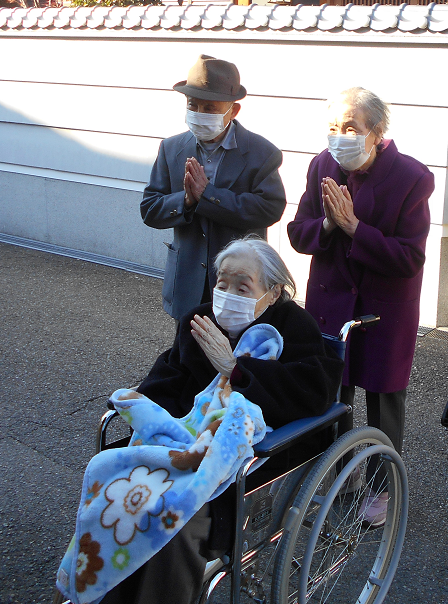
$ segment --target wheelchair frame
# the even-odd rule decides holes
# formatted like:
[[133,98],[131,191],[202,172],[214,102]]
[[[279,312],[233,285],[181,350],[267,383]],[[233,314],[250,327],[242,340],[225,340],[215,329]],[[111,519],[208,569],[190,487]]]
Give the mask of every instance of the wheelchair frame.
[[[230,575],[230,604],[239,604],[243,596],[258,604],[266,604],[265,575],[272,567],[271,604],[305,604],[309,601],[333,604],[352,601],[361,604],[382,604],[392,581],[400,558],[405,534],[408,510],[408,486],[404,464],[385,434],[374,428],[364,427],[355,429],[337,438],[337,422],[344,414],[352,412],[351,408],[339,402],[339,391],[337,399],[323,415],[295,421],[270,433],[254,447],[255,457],[247,461],[239,470],[236,481],[236,525],[234,546],[230,554],[207,564],[202,591],[198,604],[210,604],[221,580]],[[325,452],[251,492],[245,493],[246,478],[256,459],[270,457],[332,425],[335,441]],[[373,530],[363,527],[363,520],[359,513],[360,502],[369,488],[381,479],[380,490],[388,492],[387,514],[383,527]],[[323,335],[327,342],[344,359],[347,338],[353,328],[369,325],[379,320],[377,316],[369,315],[352,320],[343,326],[338,337]],[[97,435],[97,452],[112,447],[126,446],[127,438],[106,444],[107,427],[118,412],[110,409],[101,419]],[[351,494],[345,487],[352,474],[360,468],[361,484]],[[261,578],[257,566],[260,561],[266,568]]]

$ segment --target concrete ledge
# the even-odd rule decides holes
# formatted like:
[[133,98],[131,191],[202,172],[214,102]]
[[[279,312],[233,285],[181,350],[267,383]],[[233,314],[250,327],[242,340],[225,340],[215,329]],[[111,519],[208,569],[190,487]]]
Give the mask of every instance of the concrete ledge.
[[164,271],[155,267],[151,267],[115,258],[113,258],[89,252],[82,251],[33,240],[0,233],[0,242],[51,253],[86,261],[116,268],[160,279],[164,279]]

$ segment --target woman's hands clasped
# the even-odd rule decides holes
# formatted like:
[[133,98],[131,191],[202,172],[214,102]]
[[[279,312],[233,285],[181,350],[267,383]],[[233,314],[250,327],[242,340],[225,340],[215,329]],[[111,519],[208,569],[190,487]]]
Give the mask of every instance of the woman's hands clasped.
[[224,376],[229,378],[236,364],[236,358],[235,358],[229,341],[216,326],[207,316],[201,317],[196,314],[191,322],[191,330],[192,335],[203,351],[215,369]]
[[329,233],[339,226],[348,236],[353,237],[359,222],[354,213],[352,200],[349,192],[347,186],[343,185],[339,186],[332,178],[327,177],[322,180],[322,196],[325,215],[324,226],[325,232]]

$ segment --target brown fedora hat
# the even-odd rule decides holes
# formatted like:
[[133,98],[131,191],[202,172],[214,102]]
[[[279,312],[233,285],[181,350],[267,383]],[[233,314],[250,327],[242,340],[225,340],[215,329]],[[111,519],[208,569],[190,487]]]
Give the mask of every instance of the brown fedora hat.
[[196,63],[189,71],[187,80],[179,82],[173,86],[173,89],[188,96],[205,100],[224,101],[235,101],[246,97],[246,89],[240,83],[240,77],[237,67],[232,63],[202,54]]

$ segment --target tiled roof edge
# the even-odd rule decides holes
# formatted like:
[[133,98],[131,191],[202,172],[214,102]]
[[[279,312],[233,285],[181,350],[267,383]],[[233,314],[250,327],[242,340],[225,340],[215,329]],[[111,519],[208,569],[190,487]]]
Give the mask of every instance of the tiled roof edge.
[[18,8],[0,8],[0,34],[9,30],[22,31],[60,31],[62,35],[69,30],[86,31],[99,30],[112,32],[117,30],[148,31],[205,31],[230,30],[300,32],[373,32],[392,33],[396,32],[419,33],[426,32],[434,34],[448,32],[448,6],[432,3],[426,6],[402,4],[398,6],[375,5],[369,6],[348,5],[344,6],[286,6],[282,5],[266,6],[259,5],[241,6],[230,4],[193,4],[182,6],[174,4],[158,6],[106,7]]

